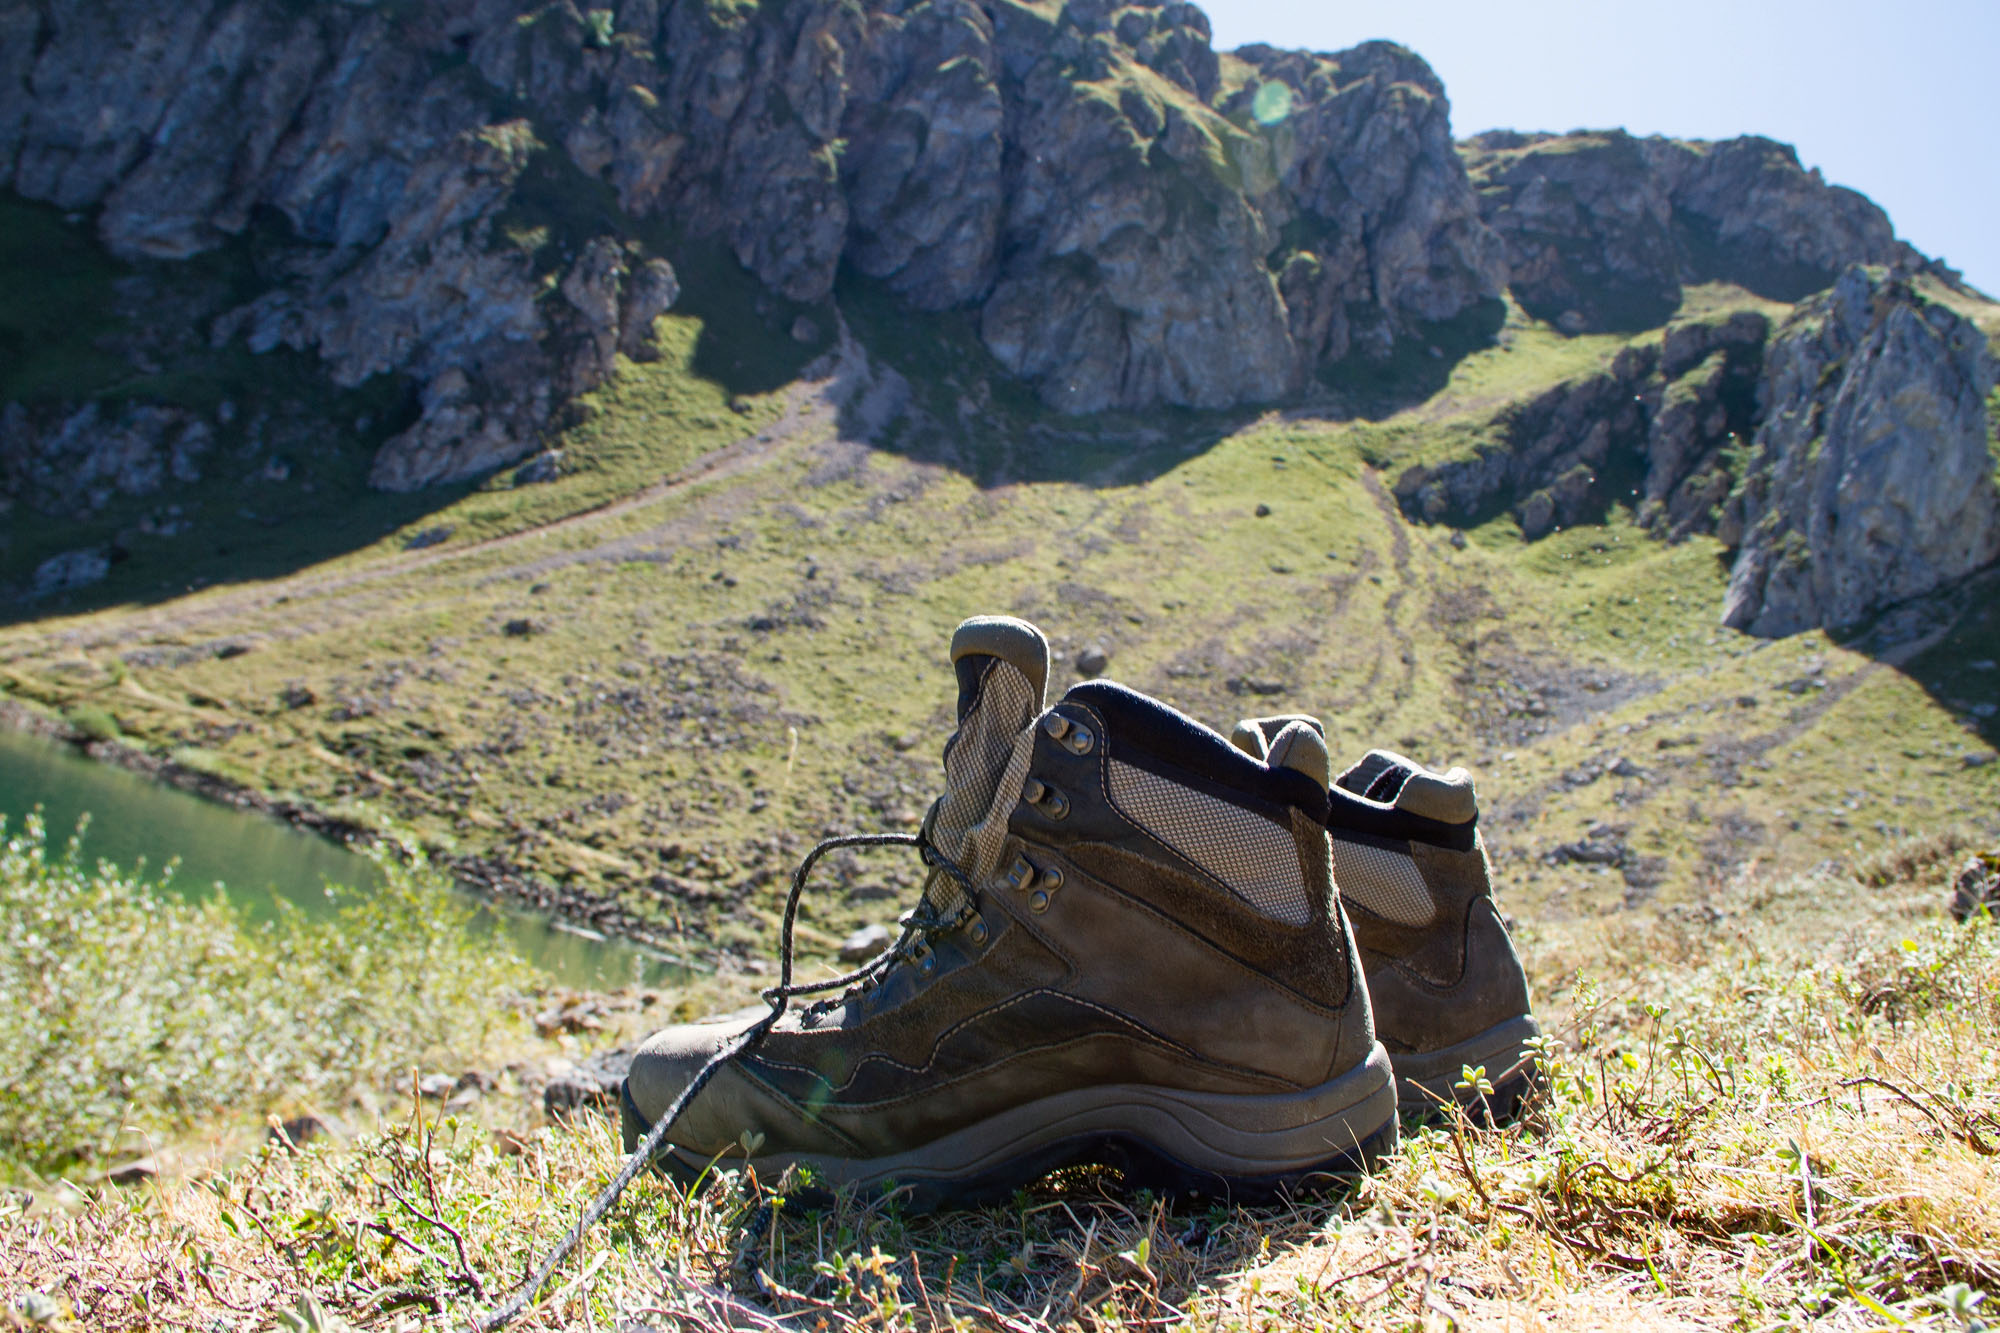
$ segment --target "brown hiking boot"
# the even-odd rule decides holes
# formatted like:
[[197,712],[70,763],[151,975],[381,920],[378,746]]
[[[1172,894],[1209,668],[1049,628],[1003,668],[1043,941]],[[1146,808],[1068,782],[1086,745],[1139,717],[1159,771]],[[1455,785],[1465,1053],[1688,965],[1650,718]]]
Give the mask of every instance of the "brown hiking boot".
[[[1366,1163],[1395,1143],[1396,1103],[1387,1055],[1375,1040],[1351,938],[1332,906],[1323,744],[1316,735],[1318,774],[1247,758],[1217,734],[1151,699],[1107,682],[1086,682],[1044,713],[1048,646],[1032,625],[985,617],[961,624],[950,645],[959,685],[958,729],[945,748],[945,791],[925,825],[939,862],[903,940],[847,994],[783,1016],[762,1038],[720,1068],[668,1130],[661,1163],[687,1177],[721,1154],[747,1154],[767,1180],[796,1164],[825,1186],[906,1187],[919,1207],[998,1197],[1054,1168],[1088,1161],[1120,1167],[1131,1185],[1255,1197]],[[631,1150],[743,1023],[670,1027],[641,1046],[624,1088],[625,1138]]]
[[[1357,941],[1373,1003],[1377,1032],[1396,1068],[1400,1106],[1406,1112],[1432,1111],[1454,1098],[1477,1110],[1483,1101],[1477,1088],[1458,1088],[1465,1067],[1483,1068],[1495,1090],[1482,1096],[1485,1110],[1498,1120],[1513,1116],[1534,1072],[1528,1044],[1540,1034],[1531,1012],[1524,971],[1493,900],[1472,780],[1462,768],[1440,774],[1390,751],[1373,750],[1331,784],[1327,819],[1338,887]],[[1282,717],[1239,722],[1231,738],[1251,756],[1271,756],[1286,732],[1314,718]]]

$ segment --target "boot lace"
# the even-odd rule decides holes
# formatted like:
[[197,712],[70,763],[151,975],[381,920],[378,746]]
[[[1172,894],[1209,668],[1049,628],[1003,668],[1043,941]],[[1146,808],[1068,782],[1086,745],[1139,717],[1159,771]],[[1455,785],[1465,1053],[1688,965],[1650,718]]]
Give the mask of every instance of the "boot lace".
[[[823,839],[802,860],[793,875],[781,921],[779,984],[759,992],[771,1010],[715,1052],[656,1122],[609,1183],[510,1298],[495,1311],[470,1323],[472,1333],[491,1333],[518,1318],[557,1267],[571,1254],[586,1232],[605,1215],[640,1172],[653,1161],[671,1128],[720,1069],[759,1044],[787,1011],[793,998],[840,990],[841,997],[816,1002],[808,1011],[814,1018],[843,1002],[849,994],[876,984],[929,937],[958,928],[976,909],[972,877],[930,841],[931,818],[918,834],[860,834]],[[940,913],[927,896],[902,919],[903,930],[896,943],[854,971],[817,983],[794,983],[795,929],[798,910],[811,870],[825,853],[843,848],[915,846],[924,864],[951,877],[963,891],[960,908]]]

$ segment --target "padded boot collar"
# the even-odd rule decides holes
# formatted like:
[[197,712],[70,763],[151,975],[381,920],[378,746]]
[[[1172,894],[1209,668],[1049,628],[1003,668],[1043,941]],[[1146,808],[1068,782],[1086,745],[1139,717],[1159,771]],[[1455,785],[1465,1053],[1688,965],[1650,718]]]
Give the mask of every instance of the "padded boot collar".
[[1160,702],[1117,683],[1099,680],[1072,686],[1062,701],[1091,707],[1100,715],[1129,755],[1132,748],[1209,782],[1273,804],[1294,806],[1323,823],[1327,807],[1327,788],[1296,768],[1272,768],[1238,749],[1216,731]]

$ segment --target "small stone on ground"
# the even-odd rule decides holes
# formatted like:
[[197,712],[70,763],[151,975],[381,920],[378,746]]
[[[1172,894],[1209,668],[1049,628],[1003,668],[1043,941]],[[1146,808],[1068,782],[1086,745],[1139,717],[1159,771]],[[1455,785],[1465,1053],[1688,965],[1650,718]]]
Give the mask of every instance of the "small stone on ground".
[[894,934],[887,926],[876,923],[859,928],[848,936],[840,945],[839,956],[842,961],[851,963],[866,961],[880,953],[894,941]]

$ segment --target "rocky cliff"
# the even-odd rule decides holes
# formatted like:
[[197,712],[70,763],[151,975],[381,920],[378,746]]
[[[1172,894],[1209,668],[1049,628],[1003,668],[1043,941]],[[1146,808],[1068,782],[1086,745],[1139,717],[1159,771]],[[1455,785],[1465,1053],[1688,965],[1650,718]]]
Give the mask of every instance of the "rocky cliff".
[[1843,275],[1833,289],[1803,304],[1771,340],[1762,392],[1763,412],[1747,467],[1724,516],[1724,539],[1740,543],[1723,613],[1725,623],[1763,635],[1783,635],[1817,625],[1848,626],[1889,604],[1936,588],[2000,558],[2000,507],[1985,404],[1995,379],[1986,337],[1972,322],[1915,292],[1906,280],[1856,267]]
[[[1823,182],[1783,144],[1494,133],[1454,145],[1444,88],[1416,54],[1383,42],[1332,54],[1212,47],[1207,19],[1193,4],[1102,0],[625,0],[591,9],[563,0],[414,0],[297,5],[289,0],[0,0],[0,254],[38,256],[40,240],[8,242],[15,213],[103,256],[102,274],[62,289],[64,310],[0,318],[0,349],[24,366],[44,344],[126,372],[117,382],[39,363],[0,380],[0,501],[67,518],[204,477],[273,478],[332,434],[374,449],[368,481],[392,492],[478,476],[537,449],[621,363],[654,356],[657,317],[727,268],[740,285],[708,305],[815,351],[839,325],[835,282],[844,272],[974,331],[995,365],[1064,413],[1325,399],[1319,379],[1421,354],[1498,309],[1501,293],[1569,333],[1657,328],[1675,319],[1686,285],[1721,279],[1786,302],[1817,292],[1853,263],[1924,269],[1872,202]],[[1438,518],[1512,506],[1528,536],[1601,512],[1631,466],[1639,469],[1645,521],[1664,537],[1715,528],[1740,481],[1733,445],[1758,430],[1770,484],[1738,501],[1749,553],[1775,523],[1818,542],[1814,521],[1768,517],[1805,496],[1784,462],[1803,447],[1759,413],[1798,379],[1762,315],[1681,321],[1605,369],[1512,406],[1480,456],[1406,475],[1398,489],[1411,513]],[[1806,600],[1756,574],[1730,613],[1760,627],[1847,614],[1858,602],[1828,585]],[[1985,550],[1976,531],[1963,552],[1854,566],[1904,590]],[[1909,447],[1953,451],[1973,423],[1957,389],[1939,389],[1941,438]],[[1909,345],[1905,366],[1937,370],[1937,347]],[[229,384],[283,385],[245,408]],[[1891,393],[1887,372],[1855,381],[1854,395]],[[1744,610],[1775,596],[1797,614]]]
[[1723,622],[1759,635],[1780,636],[1818,626],[1845,628],[1898,601],[1932,591],[2000,559],[2000,470],[1989,412],[1995,361],[1986,336],[1973,321],[1921,293],[1906,272],[1856,265],[1829,290],[1801,303],[1778,328],[1756,311],[1670,324],[1657,341],[1627,346],[1600,372],[1576,377],[1500,412],[1491,435],[1467,457],[1403,470],[1394,490],[1406,513],[1430,521],[1476,522],[1510,508],[1525,539],[1601,517],[1613,502],[1630,499],[1638,521],[1662,539],[1714,533],[1734,554]]
[[1501,508],[1511,508],[1525,538],[1536,539],[1555,528],[1601,518],[1614,501],[1637,498],[1636,517],[1656,535],[1673,540],[1696,531],[1713,531],[1735,480],[1726,450],[1751,433],[1769,323],[1763,315],[1748,311],[1714,319],[1681,321],[1669,326],[1657,342],[1626,347],[1603,371],[1568,380],[1499,413],[1492,436],[1465,459],[1404,469],[1394,490],[1407,513],[1431,521],[1479,522]]
[[[1804,275],[1900,253],[1878,209],[1808,178],[1779,146],[1487,135],[1468,149],[1478,192],[1452,142],[1444,89],[1416,55],[1382,42],[1327,56],[1254,47],[1219,57],[1196,6],[1014,0],[787,4],[636,0],[588,10],[562,0],[419,0],[399,6],[209,0],[164,7],[119,0],[8,0],[0,6],[0,186],[89,218],[104,246],[123,259],[186,261],[260,229],[265,241],[253,289],[201,321],[213,344],[311,352],[340,387],[390,373],[410,379],[417,418],[383,447],[373,481],[397,489],[473,475],[529,451],[569,398],[611,373],[617,352],[644,356],[651,319],[675,299],[674,238],[713,235],[777,298],[823,303],[842,264],[886,283],[914,308],[968,310],[997,361],[1065,411],[1272,401],[1300,391],[1323,364],[1388,354],[1398,337],[1459,315],[1513,283],[1528,308],[1595,326],[1630,304],[1670,311],[1678,279],[1705,266]],[[45,408],[40,437],[74,433],[72,418]]]
[[471,475],[527,451],[564,402],[610,373],[615,352],[643,355],[650,321],[675,298],[666,251],[678,236],[716,236],[774,295],[806,305],[826,300],[842,263],[885,282],[915,308],[971,310],[993,356],[1063,410],[1270,401],[1297,390],[1315,367],[1495,296],[1505,281],[1496,238],[1479,220],[1436,77],[1412,54],[1384,44],[1314,58],[1255,48],[1225,73],[1195,6],[1086,3],[738,4],[628,0],[605,10],[519,0],[428,0],[397,6],[210,0],[170,7],[91,0],[11,0],[0,8],[0,185],[92,219],[104,246],[121,259],[187,261],[269,221],[257,292],[206,319],[211,342],[313,352],[342,387],[394,372],[414,382],[421,418],[384,446],[374,483],[400,489]]
[[1656,328],[1680,306],[1683,286],[1717,279],[1734,282],[1773,299],[1791,301],[1827,287],[1849,263],[1921,267],[1925,258],[1896,238],[1886,214],[1869,199],[1802,168],[1793,147],[1753,136],[1715,143],[1635,137],[1619,131],[1530,134],[1496,131],[1474,137],[1461,146],[1480,201],[1480,217],[1504,239],[1513,293],[1526,311],[1571,331]]

